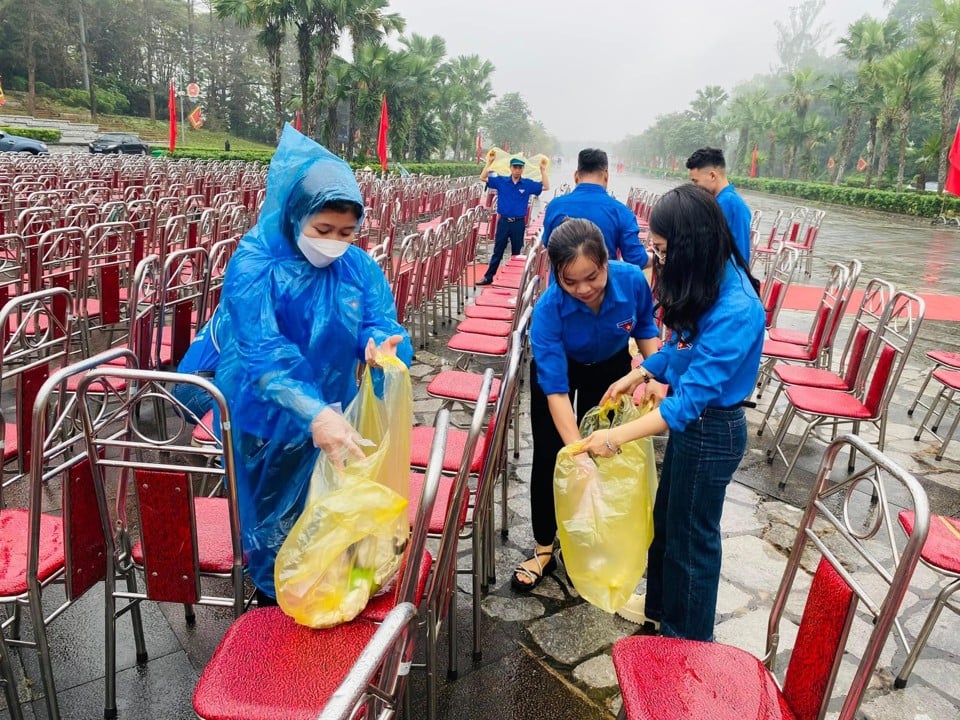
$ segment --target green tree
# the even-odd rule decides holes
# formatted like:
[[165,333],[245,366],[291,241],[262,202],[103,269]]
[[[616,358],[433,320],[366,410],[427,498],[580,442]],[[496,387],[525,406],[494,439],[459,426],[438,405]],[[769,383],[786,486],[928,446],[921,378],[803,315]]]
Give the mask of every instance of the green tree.
[[700,120],[710,126],[728,98],[727,94],[721,86],[715,85],[711,85],[697,90],[695,99],[690,104],[691,109],[696,119]]
[[825,5],[826,0],[800,0],[799,4],[790,8],[787,23],[776,21],[775,25],[778,36],[776,46],[782,69],[787,72],[794,72],[802,67],[811,65],[819,55],[819,50],[829,31],[829,25],[817,20]]
[[483,123],[491,143],[501,147],[506,143],[516,151],[530,138],[530,111],[526,102],[519,93],[513,92],[504,95],[495,100],[484,116]]
[[[933,0],[931,18],[920,23],[917,28],[918,36],[938,57],[941,76],[940,131],[941,138],[949,138],[953,125],[957,81],[960,74],[960,0]],[[948,167],[948,156],[950,144],[942,141],[937,172],[938,192],[942,193]]]

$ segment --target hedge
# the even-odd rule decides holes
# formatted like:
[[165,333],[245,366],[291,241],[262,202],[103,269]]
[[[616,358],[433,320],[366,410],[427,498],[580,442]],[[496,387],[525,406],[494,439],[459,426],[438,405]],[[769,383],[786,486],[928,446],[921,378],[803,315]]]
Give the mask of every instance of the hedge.
[[[226,151],[215,149],[202,149],[186,148],[177,150],[172,154],[163,150],[154,150],[153,155],[163,157],[202,159],[218,161],[238,160],[267,164],[272,157],[274,150]],[[460,177],[478,175],[483,166],[475,163],[430,162],[426,163],[403,163],[403,169],[412,174]],[[350,165],[355,171],[367,167],[379,173],[379,162],[375,160],[351,161]],[[390,174],[399,173],[398,164],[392,163],[387,167]]]
[[[731,177],[731,181],[739,188],[814,201],[927,218],[936,218],[942,215],[953,216],[960,215],[960,197],[907,190],[900,192],[814,182],[806,182],[773,178]],[[687,174],[677,171],[640,169],[641,173],[663,178],[685,179]]]
[[8,134],[37,140],[43,142],[59,142],[62,133],[59,130],[49,129],[10,127],[2,126],[0,131]]

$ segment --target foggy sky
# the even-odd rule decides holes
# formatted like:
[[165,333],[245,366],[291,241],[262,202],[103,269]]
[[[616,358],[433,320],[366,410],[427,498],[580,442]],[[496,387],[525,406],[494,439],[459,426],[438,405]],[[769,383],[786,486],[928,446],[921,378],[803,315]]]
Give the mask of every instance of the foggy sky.
[[[612,142],[650,126],[657,115],[686,109],[698,88],[717,83],[729,92],[735,84],[769,71],[777,62],[775,20],[787,21],[789,8],[800,0],[668,0],[652,3],[647,0],[543,0],[534,3],[527,0],[390,0],[389,11],[401,14],[408,21],[405,34],[440,35],[446,39],[448,56],[477,53],[497,66],[492,85],[497,95],[518,91],[526,100],[534,118],[542,121],[550,133],[564,141],[587,139]],[[819,19],[830,24],[832,37],[826,44],[827,55],[836,52],[835,38],[845,33],[847,26],[865,13],[884,18],[883,0],[828,0]]]

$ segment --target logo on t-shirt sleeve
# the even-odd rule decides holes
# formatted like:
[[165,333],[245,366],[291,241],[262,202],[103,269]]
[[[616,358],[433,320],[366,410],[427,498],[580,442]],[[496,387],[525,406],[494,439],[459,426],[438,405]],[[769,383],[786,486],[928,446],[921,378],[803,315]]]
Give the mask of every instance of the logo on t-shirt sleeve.
[[631,331],[634,325],[634,320],[635,319],[631,318],[620,322],[617,325],[618,328],[628,333]]

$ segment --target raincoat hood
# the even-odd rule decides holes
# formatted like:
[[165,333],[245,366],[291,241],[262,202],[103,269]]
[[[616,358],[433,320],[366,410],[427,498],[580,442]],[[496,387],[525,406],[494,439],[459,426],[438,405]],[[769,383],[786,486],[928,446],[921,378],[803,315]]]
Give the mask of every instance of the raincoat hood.
[[[349,201],[357,204],[362,213],[364,203],[353,171],[346,162],[287,124],[284,128],[279,144],[269,166],[264,200],[257,224],[248,233],[247,240],[264,245],[264,249],[274,256],[301,254],[295,245],[301,221],[320,210],[323,206],[332,201]],[[357,226],[362,222],[362,214]]]

